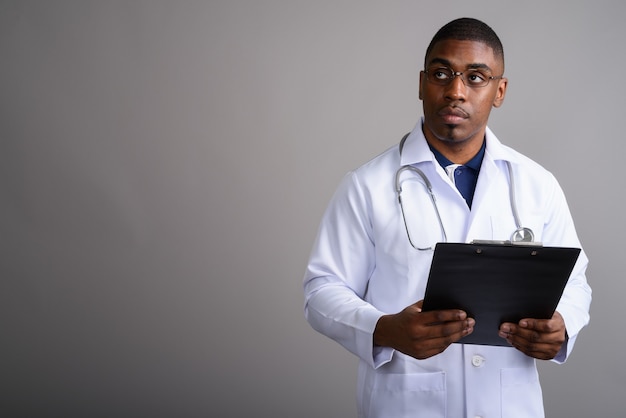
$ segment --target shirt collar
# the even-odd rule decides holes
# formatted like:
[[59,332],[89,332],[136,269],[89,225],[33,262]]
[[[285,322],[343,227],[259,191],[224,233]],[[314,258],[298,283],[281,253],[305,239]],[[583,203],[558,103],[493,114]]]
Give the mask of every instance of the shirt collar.
[[[430,149],[422,130],[423,117],[411,132],[406,139],[401,155],[401,165],[410,165],[425,162],[433,162],[437,161],[433,157],[433,153]],[[487,126],[485,135],[485,139],[481,153],[484,155],[489,155],[488,159],[497,160],[507,160],[513,162],[517,160],[516,154],[500,142],[493,132]],[[481,165],[479,161],[478,169]],[[482,154],[479,159],[482,160]]]
[[[485,153],[486,145],[485,139],[480,149],[476,155],[466,163],[463,165],[476,171],[476,172],[480,171],[480,167]],[[437,150],[429,145],[430,150],[432,151],[436,159],[443,168],[447,167],[453,163]]]

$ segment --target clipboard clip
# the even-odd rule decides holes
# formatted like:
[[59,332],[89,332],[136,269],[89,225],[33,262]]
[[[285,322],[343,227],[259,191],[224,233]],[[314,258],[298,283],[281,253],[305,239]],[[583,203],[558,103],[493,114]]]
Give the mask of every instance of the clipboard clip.
[[494,240],[478,239],[476,240],[472,240],[469,244],[480,245],[491,245],[506,246],[529,247],[543,247],[543,243],[536,241],[522,241],[500,240]]

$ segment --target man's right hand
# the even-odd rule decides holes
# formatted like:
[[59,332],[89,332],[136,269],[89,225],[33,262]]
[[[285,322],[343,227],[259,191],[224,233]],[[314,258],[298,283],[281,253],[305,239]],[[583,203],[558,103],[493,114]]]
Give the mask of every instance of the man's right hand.
[[384,315],[378,321],[374,331],[374,345],[390,347],[417,359],[425,359],[442,352],[451,344],[472,333],[475,322],[473,318],[468,318],[466,312],[458,309],[422,312],[423,300],[407,307],[397,314]]

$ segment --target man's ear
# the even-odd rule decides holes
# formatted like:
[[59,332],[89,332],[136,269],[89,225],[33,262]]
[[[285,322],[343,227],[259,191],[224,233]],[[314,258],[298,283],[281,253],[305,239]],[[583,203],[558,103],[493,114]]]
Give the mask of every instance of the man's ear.
[[505,96],[508,84],[508,79],[504,78],[503,78],[499,80],[497,92],[495,98],[494,97],[493,107],[497,108],[501,106],[503,103]]
[[425,73],[422,71],[420,71],[419,84],[419,100],[421,100],[423,99],[422,92],[422,86],[424,79]]

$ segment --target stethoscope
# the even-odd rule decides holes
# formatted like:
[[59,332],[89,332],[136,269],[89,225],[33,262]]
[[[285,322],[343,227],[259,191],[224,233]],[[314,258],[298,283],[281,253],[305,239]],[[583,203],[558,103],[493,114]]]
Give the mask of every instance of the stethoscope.
[[[442,242],[447,242],[447,238],[445,230],[433,191],[431,183],[423,171],[416,167],[411,165],[403,165],[396,171],[395,180],[395,187],[408,239],[412,247],[420,251],[426,251],[434,249],[434,246],[426,247],[417,247],[411,237],[406,219],[406,216],[401,196],[402,190],[400,179],[402,173],[406,171],[412,172],[420,176],[427,190],[441,229]],[[509,192],[510,203],[515,223],[517,228],[511,235],[509,243],[529,243],[534,242],[534,232],[529,228],[522,226],[517,209],[514,179],[512,167],[510,162],[505,160],[508,169],[509,177]],[[399,145],[399,151],[401,157],[404,144],[409,134],[406,134],[402,139]]]

